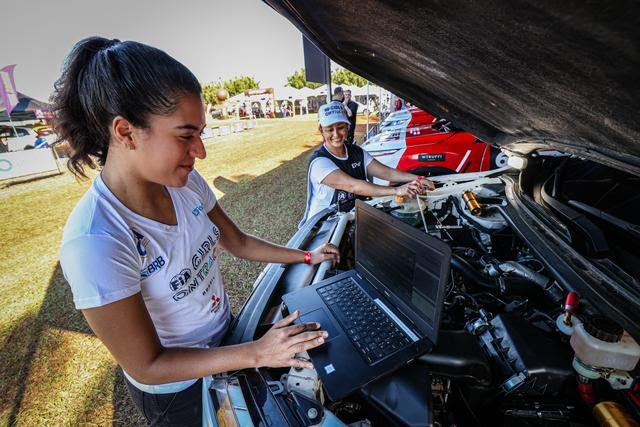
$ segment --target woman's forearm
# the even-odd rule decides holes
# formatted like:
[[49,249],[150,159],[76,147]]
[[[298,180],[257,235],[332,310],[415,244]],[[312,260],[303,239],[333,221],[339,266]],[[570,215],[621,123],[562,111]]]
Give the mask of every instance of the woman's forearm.
[[416,180],[418,177],[418,175],[413,174],[395,169],[389,168],[390,170],[388,176],[389,176],[388,181],[396,183],[404,183]]
[[381,185],[374,184],[369,182],[365,180],[357,180],[349,191],[352,193],[363,196],[378,197],[384,196],[395,195],[397,190],[393,187]]
[[234,256],[253,261],[272,263],[282,263],[287,264],[304,262],[304,252],[300,250],[287,247],[269,242],[252,235],[245,234],[244,244],[238,246],[236,250],[232,253]]
[[146,366],[137,368],[133,367],[125,367],[126,372],[140,383],[149,385],[162,384],[198,378],[218,373],[254,367],[258,366],[257,355],[253,348],[254,342],[208,349],[198,348],[164,348],[153,361]]

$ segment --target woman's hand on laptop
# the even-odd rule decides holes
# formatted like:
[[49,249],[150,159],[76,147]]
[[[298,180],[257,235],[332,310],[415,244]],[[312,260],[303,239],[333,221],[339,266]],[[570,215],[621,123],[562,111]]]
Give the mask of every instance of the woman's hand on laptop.
[[319,323],[303,323],[292,325],[301,313],[297,310],[291,314],[273,325],[273,326],[265,335],[258,340],[253,342],[254,350],[256,361],[255,367],[295,367],[312,369],[313,365],[308,361],[295,358],[296,354],[324,344],[324,339],[329,336],[326,331],[317,330],[321,327]]

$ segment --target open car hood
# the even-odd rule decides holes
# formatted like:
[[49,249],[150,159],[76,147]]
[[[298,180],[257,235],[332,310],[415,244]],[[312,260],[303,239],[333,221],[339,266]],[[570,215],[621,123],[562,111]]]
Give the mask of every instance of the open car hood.
[[403,97],[432,114],[444,116],[485,141],[500,145],[518,142],[542,143],[599,153],[634,166],[640,165],[640,79],[640,47],[639,4],[629,0],[617,3],[572,1],[519,1],[506,3],[498,1],[469,2],[464,0],[407,2],[376,0],[351,1],[339,0],[264,0],[287,18],[334,61]]

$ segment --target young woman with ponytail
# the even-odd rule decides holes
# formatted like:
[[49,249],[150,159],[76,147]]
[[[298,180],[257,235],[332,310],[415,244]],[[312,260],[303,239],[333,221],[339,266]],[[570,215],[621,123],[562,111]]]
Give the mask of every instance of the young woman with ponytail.
[[57,135],[70,143],[73,150],[68,166],[75,175],[86,178],[85,167],[98,168],[99,173],[66,222],[60,254],[61,267],[73,293],[75,307],[81,310],[91,328],[122,367],[131,396],[151,425],[201,425],[210,415],[207,387],[211,374],[251,367],[310,367],[310,362],[294,358],[296,353],[322,344],[327,334],[316,324],[291,325],[299,314],[295,313],[277,323],[258,341],[229,346],[219,346],[230,322],[230,309],[217,262],[218,246],[241,258],[270,263],[318,263],[328,259],[338,261],[338,249],[328,244],[308,253],[270,243],[242,232],[224,212],[204,178],[194,169],[196,160],[207,156],[200,135],[206,124],[200,84],[186,67],[162,51],[140,43],[91,37],[76,44],[67,58],[52,97]]

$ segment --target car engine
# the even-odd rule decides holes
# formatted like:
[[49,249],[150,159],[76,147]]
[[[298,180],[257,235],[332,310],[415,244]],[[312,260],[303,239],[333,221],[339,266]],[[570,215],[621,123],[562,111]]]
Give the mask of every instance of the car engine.
[[[368,203],[415,227],[417,233],[427,233],[448,243],[452,250],[450,277],[446,290],[439,337],[434,349],[396,371],[364,387],[358,392],[336,402],[326,401],[316,372],[308,369],[261,370],[266,382],[284,398],[303,403],[289,404],[290,408],[307,408],[297,419],[301,425],[437,425],[441,426],[470,425],[543,426],[633,425],[640,416],[640,392],[635,368],[640,357],[640,347],[627,331],[575,292],[566,290],[556,276],[513,229],[507,216],[504,175],[518,176],[508,166],[495,171],[432,177],[438,188],[415,200],[392,197],[375,198]],[[342,255],[340,265],[333,269],[323,265],[315,274],[313,283],[354,267],[355,223],[348,207],[335,215],[331,241],[339,246]],[[274,307],[267,325],[279,318],[278,310]]]

